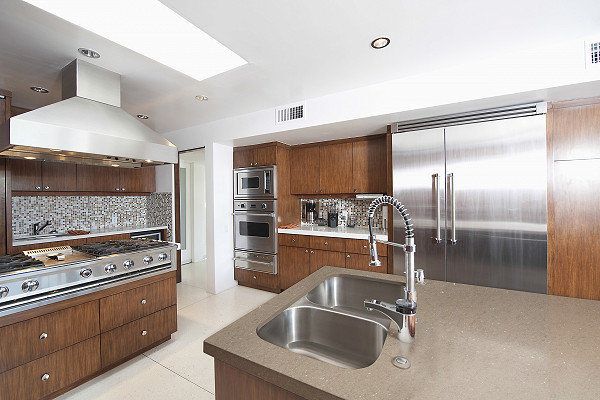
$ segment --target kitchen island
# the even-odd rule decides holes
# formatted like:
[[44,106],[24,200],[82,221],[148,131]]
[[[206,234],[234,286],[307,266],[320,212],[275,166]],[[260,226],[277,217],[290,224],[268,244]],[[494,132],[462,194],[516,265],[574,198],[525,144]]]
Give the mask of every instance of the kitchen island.
[[[522,399],[600,399],[600,345],[598,331],[600,324],[600,302],[428,280],[425,286],[417,286],[418,302],[416,337],[413,344],[400,343],[393,335],[397,331],[393,323],[379,358],[370,366],[359,369],[345,369],[295,353],[266,342],[257,335],[257,330],[327,278],[341,274],[371,277],[384,280],[403,281],[399,276],[329,267],[324,267],[266,303],[205,340],[203,351],[215,358],[217,400],[229,399],[235,388],[250,385],[261,398],[310,399],[503,399],[512,397]],[[390,361],[397,355],[406,357],[411,363],[410,369],[397,369]],[[247,399],[260,398],[245,394]]]

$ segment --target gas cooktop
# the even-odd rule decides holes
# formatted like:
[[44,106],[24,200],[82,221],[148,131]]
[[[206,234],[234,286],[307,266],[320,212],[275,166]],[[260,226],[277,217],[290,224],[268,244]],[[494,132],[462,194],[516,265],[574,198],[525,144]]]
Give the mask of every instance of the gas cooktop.
[[17,254],[0,256],[0,274],[11,271],[16,270],[35,267],[43,267],[44,263],[43,262],[23,253],[19,253]]

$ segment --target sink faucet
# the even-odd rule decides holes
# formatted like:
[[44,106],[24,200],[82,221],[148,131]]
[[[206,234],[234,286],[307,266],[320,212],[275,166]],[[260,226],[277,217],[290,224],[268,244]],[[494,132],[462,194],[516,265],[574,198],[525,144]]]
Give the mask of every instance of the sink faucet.
[[40,224],[43,222],[38,222],[33,224],[33,235],[39,235],[42,230],[53,223],[52,222],[51,220],[46,220],[44,224],[40,227]]
[[[376,310],[381,312],[394,321],[398,325],[400,341],[409,342],[414,341],[415,329],[417,301],[417,296],[415,288],[415,281],[419,284],[424,284],[424,275],[423,270],[419,270],[415,271],[414,264],[414,254],[416,250],[416,246],[414,243],[414,229],[408,213],[405,207],[396,198],[389,196],[380,196],[371,203],[367,212],[369,225],[370,266],[380,266],[381,263],[378,258],[376,242],[402,248],[405,254],[405,267],[406,283],[402,298],[396,300],[395,304],[390,304],[374,299],[365,299],[364,306],[369,310]],[[402,216],[405,226],[405,244],[400,244],[377,239],[373,233],[372,225],[374,214],[377,208],[384,204],[388,204],[393,206]]]

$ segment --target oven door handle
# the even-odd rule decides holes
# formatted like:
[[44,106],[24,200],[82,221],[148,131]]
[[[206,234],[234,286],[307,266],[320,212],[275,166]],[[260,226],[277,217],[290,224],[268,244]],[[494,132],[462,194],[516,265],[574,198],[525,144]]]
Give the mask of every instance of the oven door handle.
[[234,257],[233,260],[236,261],[241,261],[254,263],[268,265],[273,265],[273,262],[268,262],[252,260],[240,258]]
[[275,213],[274,212],[266,213],[250,212],[242,211],[237,211],[232,215],[237,216],[242,216],[246,215],[253,216],[267,216],[274,217],[275,215]]
[[177,246],[176,250],[181,250],[181,243],[173,242],[168,242],[170,241],[166,242],[173,245],[176,245]]

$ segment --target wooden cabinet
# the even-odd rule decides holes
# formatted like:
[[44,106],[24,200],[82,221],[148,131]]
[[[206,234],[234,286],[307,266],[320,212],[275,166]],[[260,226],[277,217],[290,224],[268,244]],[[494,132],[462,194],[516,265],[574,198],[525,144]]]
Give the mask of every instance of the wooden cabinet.
[[87,165],[77,164],[77,191],[88,192],[105,192],[128,193],[149,193],[155,191],[155,171],[154,167],[133,168],[120,168],[105,166]]
[[387,257],[379,257],[379,261],[381,262],[382,266],[370,266],[370,255],[360,254],[346,253],[346,268],[368,271],[372,272],[387,273]]
[[302,247],[310,247],[310,236],[305,235],[287,234],[278,234],[278,241],[279,245],[285,246]]
[[8,120],[11,116],[11,102],[12,92],[0,89],[0,124]]
[[387,193],[387,172],[386,141],[385,137],[372,140],[363,140],[352,143],[352,193]]
[[236,267],[234,270],[234,279],[238,281],[238,283],[242,285],[264,290],[276,292],[279,293],[279,278],[277,274],[272,274],[255,271],[241,269]]
[[267,145],[251,148],[246,148],[234,149],[233,160],[234,168],[250,167],[259,166],[273,165],[277,164],[277,150],[276,145]]
[[324,266],[331,266],[336,267],[345,268],[345,253],[341,252],[311,249],[309,252],[310,256],[310,260],[309,273],[311,274],[315,272]]
[[292,148],[291,153],[290,182],[291,194],[315,194],[320,193],[320,146],[313,146],[311,147]]
[[146,193],[155,192],[155,167],[143,167],[141,168],[119,168],[119,182],[121,192],[140,193]]
[[11,174],[11,187],[12,191],[46,191],[55,192],[76,190],[76,164],[54,162],[38,161],[19,159],[11,159],[9,162]]
[[100,344],[99,335],[82,342],[20,366],[0,375],[0,386],[1,390],[0,399],[25,400],[39,399],[50,395],[91,375],[100,370]]
[[600,158],[600,131],[598,123],[600,120],[600,101],[594,104],[585,104],[581,105],[566,103],[567,107],[561,107],[560,105],[552,110],[552,140],[554,157],[554,161],[583,159]]
[[101,334],[101,359],[103,368],[109,366],[138,351],[143,349],[160,340],[169,336],[177,330],[177,306],[175,305],[107,332]]
[[310,247],[314,249],[319,249],[331,251],[346,252],[346,239],[342,238],[338,238],[317,236],[310,236]]
[[320,147],[320,187],[321,193],[328,194],[343,194],[352,192],[352,143],[341,143],[337,144],[324,145]]
[[309,275],[310,271],[310,256],[309,249],[307,248],[284,246],[280,246],[278,254],[278,268],[279,282],[281,289],[286,289],[292,286],[296,283]]
[[[351,253],[361,254],[365,254],[370,255],[369,243],[367,239],[346,239],[346,252]],[[375,244],[377,248],[377,252],[379,256],[387,256],[387,245],[380,243]]]

